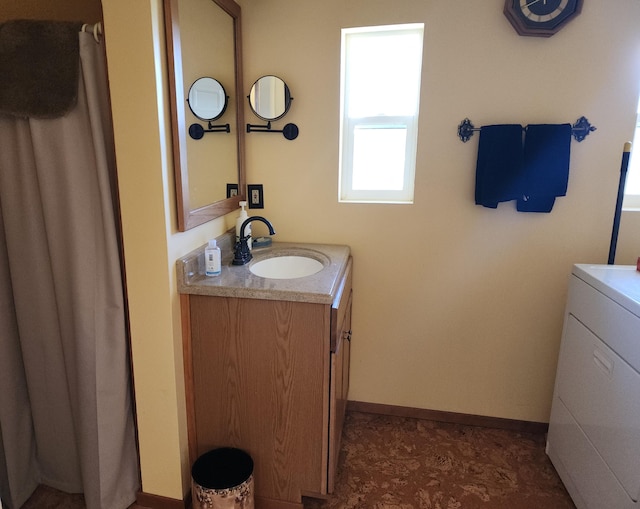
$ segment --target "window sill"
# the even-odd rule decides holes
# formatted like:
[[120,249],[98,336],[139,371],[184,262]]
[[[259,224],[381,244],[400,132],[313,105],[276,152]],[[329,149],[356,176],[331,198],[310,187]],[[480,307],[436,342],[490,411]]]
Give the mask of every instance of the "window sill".
[[628,195],[628,194],[624,196],[622,210],[626,212],[640,212],[640,195]]

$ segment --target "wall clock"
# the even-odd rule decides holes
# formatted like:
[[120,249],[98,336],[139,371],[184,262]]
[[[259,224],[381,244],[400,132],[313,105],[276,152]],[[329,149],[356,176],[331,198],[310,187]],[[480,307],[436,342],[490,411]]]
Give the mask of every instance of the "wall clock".
[[518,34],[525,36],[550,37],[562,28],[581,12],[583,0],[505,0],[504,13],[514,27]]

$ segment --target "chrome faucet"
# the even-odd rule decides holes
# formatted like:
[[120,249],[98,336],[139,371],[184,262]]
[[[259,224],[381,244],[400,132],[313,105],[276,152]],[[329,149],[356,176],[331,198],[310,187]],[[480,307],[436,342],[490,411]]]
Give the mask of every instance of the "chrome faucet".
[[276,232],[270,222],[265,218],[261,216],[251,216],[242,223],[240,230],[240,237],[234,248],[234,258],[231,265],[243,265],[248,263],[252,258],[251,250],[249,249],[248,242],[250,235],[245,235],[245,228],[251,221],[260,221],[267,225],[270,235],[275,235]]

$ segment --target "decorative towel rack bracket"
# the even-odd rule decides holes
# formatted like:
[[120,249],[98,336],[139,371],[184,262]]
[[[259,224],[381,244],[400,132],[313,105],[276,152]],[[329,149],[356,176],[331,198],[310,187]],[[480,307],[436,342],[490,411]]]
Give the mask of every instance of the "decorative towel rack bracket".
[[458,135],[461,140],[466,143],[473,136],[473,132],[481,130],[480,129],[476,129],[469,119],[465,118],[458,127]]
[[593,127],[586,118],[587,117],[581,116],[578,120],[572,127],[572,134],[576,140],[576,141],[580,142],[584,140],[589,134],[597,129],[594,125]]
[[[589,134],[597,129],[595,126],[591,125],[586,117],[582,116],[572,125],[572,136],[579,142],[583,141]],[[473,133],[480,130],[480,128],[475,128],[471,121],[467,118],[465,118],[458,127],[458,135],[461,141],[466,143],[473,135]]]

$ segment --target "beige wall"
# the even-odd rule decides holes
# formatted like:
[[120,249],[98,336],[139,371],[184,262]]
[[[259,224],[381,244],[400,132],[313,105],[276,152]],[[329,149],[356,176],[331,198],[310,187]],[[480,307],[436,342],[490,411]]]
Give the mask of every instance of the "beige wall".
[[177,232],[168,110],[168,99],[161,1],[103,0],[106,43],[113,112],[121,204],[129,305],[142,482],[143,492],[174,498],[182,498],[189,485],[189,475],[184,396],[180,310],[176,284],[175,260],[226,230],[227,226],[222,218],[184,233]]
[[[295,101],[286,120],[299,124],[301,137],[290,143],[278,135],[258,133],[247,135],[248,181],[265,185],[265,211],[278,231],[277,239],[350,244],[355,260],[354,335],[350,399],[537,421],[547,420],[568,276],[573,262],[606,262],[622,145],[632,135],[640,80],[640,4],[635,0],[585,3],[582,15],[550,40],[518,37],[502,14],[503,0],[466,2],[361,0],[312,2],[293,0],[243,0],[246,92],[258,76],[275,72],[290,84]],[[179,309],[174,260],[232,225],[232,219],[215,221],[186,233],[176,233],[162,30],[158,1],[103,0],[122,203],[143,488],[147,492],[179,499],[188,487]],[[425,21],[424,71],[415,204],[403,206],[337,204],[339,28],[347,26]],[[493,211],[473,205],[473,180],[477,137],[465,145],[456,138],[456,126],[467,116],[478,125],[502,122],[572,122],[585,114],[599,129],[582,143],[573,142],[569,196],[559,199],[551,215],[519,215],[509,203]],[[640,252],[638,216],[625,215],[622,223],[618,263],[631,263]]]
[[[504,0],[473,2],[359,0],[312,2],[293,0],[243,0],[246,91],[258,76],[274,72],[289,84],[295,99],[286,120],[299,125],[300,137],[292,143],[274,135],[252,134],[247,135],[248,182],[265,184],[265,215],[274,223],[279,240],[346,243],[352,247],[354,258],[354,306],[350,399],[371,402],[536,421],[548,420],[569,273],[574,262],[606,263],[623,145],[633,134],[640,76],[640,3],[636,0],[585,2],[582,14],[551,39],[519,37],[502,13]],[[424,21],[425,41],[415,199],[414,205],[358,205],[337,203],[340,27]],[[477,135],[465,145],[456,136],[457,125],[467,116],[476,124],[574,122],[584,114],[598,129],[582,143],[572,142],[571,169],[568,196],[558,199],[551,214],[522,214],[509,203],[492,210],[473,205]],[[631,263],[640,253],[640,228],[637,215],[623,217],[618,263]]]

